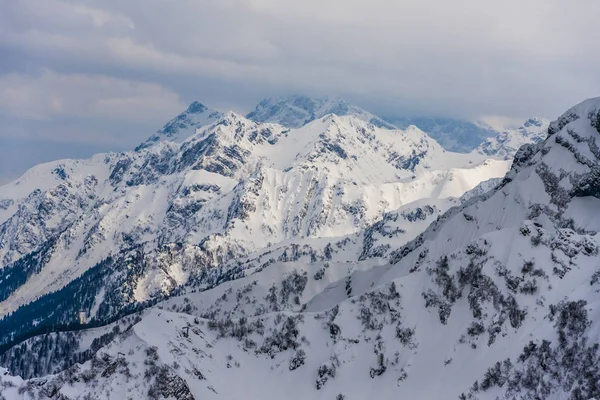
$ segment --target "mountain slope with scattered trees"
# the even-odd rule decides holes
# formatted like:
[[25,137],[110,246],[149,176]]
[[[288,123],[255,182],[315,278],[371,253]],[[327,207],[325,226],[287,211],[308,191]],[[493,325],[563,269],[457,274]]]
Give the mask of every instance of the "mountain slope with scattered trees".
[[[108,344],[60,372],[25,380],[0,371],[0,392],[6,399],[45,398],[81,399],[142,398],[160,399],[241,398],[340,399],[387,397],[462,399],[591,399],[600,397],[599,313],[600,253],[598,210],[600,206],[600,97],[577,105],[550,124],[545,141],[520,147],[510,170],[498,184],[464,197],[412,239],[402,240],[400,221],[422,221],[430,218],[432,206],[392,210],[356,235],[323,240],[323,236],[285,239],[272,248],[257,249],[236,257],[240,276],[211,286],[191,286],[139,314],[139,320],[114,322],[120,327]],[[326,147],[323,166],[342,178],[352,163],[333,163],[333,154],[346,161],[334,147]],[[298,153],[296,167],[305,169],[313,151]],[[374,259],[370,241],[390,246]],[[341,138],[336,143],[349,155],[363,147],[349,148]],[[235,215],[251,216],[256,210],[243,205]],[[249,193],[261,193],[255,183],[267,179],[255,175]],[[103,333],[80,334],[89,342]],[[24,353],[39,340],[31,338]],[[31,258],[34,264],[45,257],[41,254]],[[356,179],[373,179],[365,172]],[[349,250],[358,257],[352,262]],[[366,127],[354,120],[353,126]]]

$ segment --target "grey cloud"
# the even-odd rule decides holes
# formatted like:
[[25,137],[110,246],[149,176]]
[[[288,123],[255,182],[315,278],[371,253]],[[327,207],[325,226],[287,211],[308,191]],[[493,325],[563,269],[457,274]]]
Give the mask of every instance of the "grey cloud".
[[36,119],[50,119],[56,116],[70,116],[79,118],[94,117],[102,117],[115,120],[141,120],[165,118],[184,106],[179,103],[179,96],[157,84],[144,82],[125,80],[101,75],[79,74],[60,74],[46,70],[36,76],[9,74],[0,76],[0,109],[11,115]]
[[[188,102],[198,99],[214,108],[246,111],[263,96],[296,93],[312,95],[340,95],[378,114],[390,116],[401,114],[450,116],[468,118],[493,115],[521,118],[537,115],[553,117],[574,103],[600,93],[600,76],[597,72],[600,56],[596,32],[600,3],[590,0],[567,3],[561,0],[462,0],[450,2],[439,0],[344,0],[176,0],[128,0],[22,0],[0,2],[0,118],[21,118],[23,127],[34,127],[40,116],[47,121],[46,139],[71,140],[61,127],[67,120],[103,120],[102,128],[118,131],[124,120],[132,124],[127,137],[133,142],[148,135]],[[1,98],[1,85],[22,88],[17,102]],[[99,142],[97,129],[81,129],[80,142]],[[54,98],[58,99],[67,106],[52,108]],[[4,128],[0,137],[11,136]]]

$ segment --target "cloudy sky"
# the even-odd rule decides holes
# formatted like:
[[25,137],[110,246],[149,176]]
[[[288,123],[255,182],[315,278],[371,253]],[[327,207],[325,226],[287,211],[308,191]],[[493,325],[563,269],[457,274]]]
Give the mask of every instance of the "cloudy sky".
[[554,117],[582,99],[600,95],[600,43],[597,38],[600,3],[596,0],[368,0],[0,0],[0,177],[16,173],[29,164],[62,157],[82,157],[97,151],[122,150],[134,146],[196,99],[218,110],[249,111],[262,97],[295,93],[342,96],[379,115],[416,115],[447,116],[470,119],[485,116],[520,118],[532,116]]

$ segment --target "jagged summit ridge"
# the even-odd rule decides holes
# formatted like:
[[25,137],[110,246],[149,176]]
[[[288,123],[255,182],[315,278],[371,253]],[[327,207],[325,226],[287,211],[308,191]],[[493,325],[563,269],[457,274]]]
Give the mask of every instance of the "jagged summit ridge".
[[[416,126],[440,142],[445,149],[452,151],[467,152],[472,150],[486,156],[507,159],[511,159],[520,145],[541,140],[545,133],[548,121],[542,118],[531,118],[517,129],[497,131],[486,125],[444,118],[391,118],[398,123],[395,125],[339,98],[312,98],[300,95],[273,97],[264,98],[246,117],[257,122],[267,122],[276,123],[289,128],[299,128],[310,122],[330,114],[341,116],[351,115],[379,127],[394,129],[398,126],[405,129],[411,126]],[[196,129],[214,122],[224,114],[208,108],[196,100],[183,113],[169,122],[154,135],[135,149],[139,150],[161,141],[169,141],[180,142],[193,135]]]

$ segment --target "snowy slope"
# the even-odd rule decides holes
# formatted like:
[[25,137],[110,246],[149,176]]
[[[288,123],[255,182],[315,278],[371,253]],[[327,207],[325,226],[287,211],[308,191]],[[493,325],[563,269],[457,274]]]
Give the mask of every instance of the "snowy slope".
[[[484,156],[449,153],[417,128],[405,131],[381,129],[354,116],[326,116],[297,129],[289,129],[277,124],[256,123],[230,111],[215,122],[196,129],[195,133],[180,143],[164,141],[134,152],[98,155],[88,160],[64,160],[37,166],[20,179],[0,188],[0,283],[0,315],[6,315],[22,307],[19,312],[0,324],[11,329],[0,344],[5,344],[39,328],[37,319],[60,304],[60,309],[41,322],[48,326],[72,323],[81,312],[87,321],[107,321],[120,313],[174,294],[189,282],[210,286],[241,274],[238,268],[224,268],[227,263],[278,243],[305,238],[336,238],[355,234],[375,223],[386,213],[424,199],[431,199],[436,216],[454,203],[444,199],[460,196],[488,178],[504,176],[510,162],[486,160]],[[422,220],[406,221],[407,241],[426,227]],[[65,303],[66,297],[78,300]]]
[[[464,203],[450,209],[413,240],[394,242],[387,228],[372,230],[372,236],[396,248],[385,254],[388,262],[350,261],[346,254],[354,239],[346,238],[312,253],[299,245],[271,251],[271,260],[260,264],[258,254],[239,261],[251,263],[245,276],[204,291],[190,292],[152,307],[140,322],[117,337],[90,360],[58,374],[26,381],[0,373],[0,391],[9,400],[43,395],[67,398],[156,398],[195,399],[208,397],[231,399],[254,398],[326,399],[379,398],[460,399],[591,399],[600,397],[600,354],[598,350],[600,307],[597,294],[600,277],[600,222],[597,211],[600,206],[600,97],[580,103],[551,124],[545,142],[520,148],[511,170],[497,187],[480,195],[466,196]],[[402,209],[382,223],[392,229],[399,218],[418,218],[417,214]]]
[[390,129],[396,129],[396,127],[371,113],[338,98],[333,98],[317,99],[299,95],[275,98],[267,98],[261,101],[252,112],[247,115],[247,118],[259,122],[270,122],[277,123],[290,128],[298,128],[316,119],[319,119],[329,114],[334,114],[340,116],[350,115],[379,127]]
[[473,151],[488,156],[506,159],[512,159],[520,147],[526,144],[542,142],[546,138],[548,128],[550,121],[540,118],[531,118],[524,123],[521,127],[511,130],[505,130],[499,133],[495,136],[487,139]]

